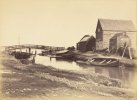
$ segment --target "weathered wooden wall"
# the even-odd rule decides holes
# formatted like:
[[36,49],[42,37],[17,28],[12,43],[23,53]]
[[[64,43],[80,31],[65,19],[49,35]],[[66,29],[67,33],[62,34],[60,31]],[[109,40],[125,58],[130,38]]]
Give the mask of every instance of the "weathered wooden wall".
[[86,50],[86,42],[81,42],[79,43],[78,44],[78,50],[82,52],[85,52]]
[[[103,31],[103,46],[101,47],[105,48],[109,48],[109,41],[115,34],[120,33],[122,32],[118,31]],[[126,32],[126,36],[127,34],[131,40],[131,47],[136,48],[137,46],[136,40],[137,36],[137,33],[135,32]]]
[[96,30],[96,50],[100,50],[103,49],[103,31],[99,22],[98,22]]

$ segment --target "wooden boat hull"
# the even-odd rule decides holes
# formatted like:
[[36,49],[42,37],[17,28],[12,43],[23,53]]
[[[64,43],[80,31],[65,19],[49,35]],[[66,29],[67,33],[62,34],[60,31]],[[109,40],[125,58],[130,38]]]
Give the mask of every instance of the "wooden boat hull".
[[[115,67],[119,66],[119,60],[114,58],[93,58],[89,61],[88,61],[90,65],[97,66],[101,66],[108,67],[106,66]],[[94,61],[93,62],[93,60],[94,60]]]
[[59,56],[65,54],[66,54],[70,51],[68,50],[63,50],[56,52],[55,55]]
[[58,56],[54,57],[58,60],[74,60],[72,59],[74,58],[70,57]]
[[66,59],[73,60],[74,58],[75,57],[73,52],[68,52],[64,54],[56,55],[56,57],[54,58],[59,59]]
[[32,54],[31,54],[24,52],[16,52],[14,55],[16,59],[26,59],[30,58]]
[[56,56],[52,58],[60,59],[63,59],[63,57],[61,56]]

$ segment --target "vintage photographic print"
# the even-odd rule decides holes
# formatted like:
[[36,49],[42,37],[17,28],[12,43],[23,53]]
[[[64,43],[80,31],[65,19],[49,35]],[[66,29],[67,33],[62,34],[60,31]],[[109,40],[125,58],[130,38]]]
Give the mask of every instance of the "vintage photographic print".
[[0,100],[137,100],[137,0],[0,0]]

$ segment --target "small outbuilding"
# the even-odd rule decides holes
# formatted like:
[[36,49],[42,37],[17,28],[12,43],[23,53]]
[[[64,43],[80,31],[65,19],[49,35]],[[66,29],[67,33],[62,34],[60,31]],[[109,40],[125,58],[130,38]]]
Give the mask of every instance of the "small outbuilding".
[[78,50],[82,52],[91,51],[95,50],[95,44],[96,40],[94,36],[86,35],[77,43],[77,50]]
[[114,52],[118,52],[116,51],[121,47],[125,48],[124,47],[126,42],[127,47],[130,47],[131,43],[131,41],[128,35],[125,34],[127,33],[119,33],[115,34],[110,40],[109,42],[110,46],[109,44],[109,49],[110,51],[116,53]]

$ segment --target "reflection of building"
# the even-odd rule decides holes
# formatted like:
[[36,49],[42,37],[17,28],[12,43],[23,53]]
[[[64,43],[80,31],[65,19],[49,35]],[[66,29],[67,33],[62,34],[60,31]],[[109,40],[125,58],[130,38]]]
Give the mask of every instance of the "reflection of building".
[[108,68],[104,67],[95,67],[95,73],[98,73],[104,76],[109,77],[111,76],[109,76],[109,72]]
[[90,71],[89,69],[90,73],[95,73],[95,67],[90,67]]
[[121,74],[120,73],[122,72],[119,72],[119,68],[117,67],[115,67],[111,68],[111,67],[107,69],[109,72],[109,77],[119,79],[121,79]]
[[95,41],[96,41],[94,37],[95,36],[85,35],[77,44],[77,50],[78,50],[82,52],[91,51],[95,49]]
[[131,45],[132,47],[136,47],[136,35],[137,31],[134,26],[132,22],[133,21],[127,20],[117,20],[103,19],[99,19],[97,24],[96,31],[96,50],[100,50],[106,48],[110,49],[109,48],[109,44],[110,46],[109,42],[112,37],[115,37],[113,36],[119,33],[126,33],[126,35],[127,35],[130,40],[131,38]]
[[103,68],[102,71],[102,75],[109,77],[109,71],[105,68]]
[[103,74],[102,73],[102,68],[100,67],[95,67],[95,73]]

